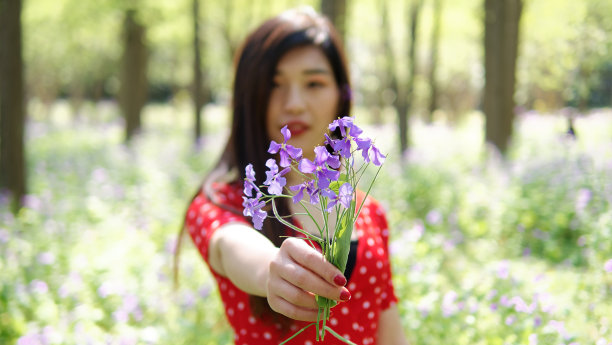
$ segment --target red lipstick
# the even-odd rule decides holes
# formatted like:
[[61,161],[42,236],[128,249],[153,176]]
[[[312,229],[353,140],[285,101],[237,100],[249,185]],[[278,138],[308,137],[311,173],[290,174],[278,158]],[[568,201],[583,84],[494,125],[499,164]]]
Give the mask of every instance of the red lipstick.
[[286,124],[288,129],[291,133],[292,137],[296,137],[304,133],[309,128],[307,124],[301,121],[291,121]]

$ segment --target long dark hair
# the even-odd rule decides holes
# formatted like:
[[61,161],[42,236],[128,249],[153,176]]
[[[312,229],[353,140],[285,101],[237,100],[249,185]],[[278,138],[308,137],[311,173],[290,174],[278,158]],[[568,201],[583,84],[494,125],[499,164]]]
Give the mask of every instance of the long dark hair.
[[[225,182],[237,182],[245,179],[245,168],[250,162],[257,173],[257,185],[263,184],[266,159],[271,157],[267,151],[270,141],[266,129],[266,116],[276,67],[282,56],[294,48],[305,46],[319,47],[330,63],[337,84],[340,89],[340,96],[337,112],[339,116],[350,116],[351,99],[350,94],[350,82],[346,59],[338,33],[331,24],[328,19],[310,9],[298,9],[287,11],[266,21],[248,36],[236,57],[232,104],[233,114],[230,136],[218,162],[205,178],[202,188],[209,200],[227,209],[218,199],[214,190],[212,184],[221,180]],[[286,227],[271,217],[265,221],[261,232],[279,248],[287,233]],[[264,297],[251,296],[251,306],[255,316],[274,315]],[[184,226],[180,232],[175,253],[175,283],[177,279],[178,265],[178,258]],[[287,199],[281,199],[277,206],[279,213],[283,215],[290,214]],[[229,210],[241,214],[241,210]]]

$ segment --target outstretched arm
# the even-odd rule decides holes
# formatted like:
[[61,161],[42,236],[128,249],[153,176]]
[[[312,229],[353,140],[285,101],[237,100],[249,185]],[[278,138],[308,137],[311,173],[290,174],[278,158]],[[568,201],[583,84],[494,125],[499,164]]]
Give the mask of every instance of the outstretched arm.
[[316,321],[318,309],[314,294],[337,300],[349,300],[350,294],[344,286],[346,279],[336,267],[324,260],[322,255],[302,240],[290,238],[284,241],[280,248],[276,248],[269,240],[260,233],[243,224],[227,224],[225,229],[220,229],[212,236],[209,249],[209,261],[212,268],[220,275],[228,278],[239,288],[249,294],[266,297],[272,309],[293,319],[307,321]]

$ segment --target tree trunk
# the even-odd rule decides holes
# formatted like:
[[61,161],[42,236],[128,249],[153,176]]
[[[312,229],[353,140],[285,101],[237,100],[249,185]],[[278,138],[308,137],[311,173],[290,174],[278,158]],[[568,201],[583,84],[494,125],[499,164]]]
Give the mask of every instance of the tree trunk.
[[414,80],[416,72],[416,43],[419,13],[422,6],[422,0],[415,0],[408,8],[407,15],[410,19],[407,27],[408,35],[408,50],[407,57],[408,69],[406,78],[403,83],[398,81],[397,65],[391,44],[391,24],[388,16],[387,1],[383,0],[381,17],[383,32],[382,38],[385,55],[387,59],[386,67],[389,78],[388,86],[396,95],[393,104],[398,117],[398,128],[400,153],[403,157],[409,146],[410,137],[409,132],[409,118],[413,95]]
[[387,85],[395,95],[395,97],[392,103],[396,111],[398,118],[399,150],[400,157],[402,157],[408,146],[407,115],[405,111],[405,94],[400,90],[396,67],[397,64],[391,43],[391,24],[389,18],[386,0],[382,0],[381,3],[381,20],[383,49],[386,57],[386,73],[388,77]]
[[221,30],[222,34],[226,41],[229,57],[230,60],[234,59],[237,49],[237,43],[233,40],[232,35],[232,17],[233,17],[236,4],[235,5],[235,0],[225,0],[224,4],[225,4],[224,10],[225,12],[225,22]]
[[193,70],[194,76],[193,95],[195,122],[195,130],[194,137],[196,145],[200,143],[202,122],[201,119],[201,111],[203,104],[202,79],[201,60],[201,52],[200,47],[201,43],[200,39],[199,12],[199,0],[193,0],[193,12],[194,38],[193,43],[194,53]]
[[408,80],[406,90],[403,113],[400,117],[400,133],[404,132],[404,142],[403,153],[408,148],[409,136],[409,119],[414,97],[414,83],[417,69],[416,46],[418,34],[418,24],[423,1],[424,0],[411,0],[408,9],[408,17],[410,18],[407,37],[409,38],[408,45]]
[[343,40],[346,36],[346,0],[321,0],[320,4],[321,12],[330,19],[334,26],[338,31]]
[[85,87],[81,80],[73,80],[70,85],[69,90],[70,94],[69,101],[71,110],[74,123],[80,122],[81,118],[81,110],[83,106],[85,99]]
[[125,48],[122,59],[121,74],[121,85],[119,95],[121,108],[125,117],[126,125],[126,141],[128,141],[141,129],[141,112],[146,102],[148,89],[147,72],[147,49],[145,43],[145,27],[136,21],[136,10],[127,10],[124,26],[124,36]]
[[522,0],[485,0],[485,33],[484,38],[485,60],[485,81],[483,107],[486,118],[485,135],[486,141],[492,143],[501,153],[505,154],[512,136],[512,129],[514,117],[514,99],[516,62],[518,53],[519,25],[522,8]]
[[433,114],[437,108],[438,98],[438,87],[436,78],[438,61],[438,53],[440,33],[442,6],[442,0],[434,0],[433,17],[433,24],[431,40],[431,48],[429,76],[430,96],[429,109],[427,119],[428,124],[433,122]]
[[7,189],[12,195],[14,212],[18,209],[26,192],[26,176],[24,136],[25,126],[25,108],[22,45],[21,10],[22,6],[21,0],[0,0],[0,131],[0,190]]

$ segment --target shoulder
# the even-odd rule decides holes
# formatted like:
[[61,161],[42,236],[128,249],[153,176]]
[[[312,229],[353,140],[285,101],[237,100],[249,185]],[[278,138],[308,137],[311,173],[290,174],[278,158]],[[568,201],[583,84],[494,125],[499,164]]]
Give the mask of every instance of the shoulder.
[[373,197],[374,196],[368,195],[366,197],[366,193],[358,189],[357,194],[357,209],[361,208],[362,213],[368,216],[374,220],[385,220],[386,223],[386,217],[384,209],[378,200]]
[[210,191],[205,193],[202,189],[193,199],[187,210],[185,217],[185,227],[197,248],[207,263],[209,263],[209,248],[213,236],[220,228],[228,228],[233,224],[241,224],[248,225],[249,223],[242,213],[241,192],[241,187],[237,184],[216,184],[211,186]]
[[207,189],[203,186],[198,193],[193,199],[190,205],[190,209],[197,206],[202,206],[207,204],[216,205],[220,207],[235,208],[240,209],[242,202],[242,191],[239,183],[214,183]]
[[357,225],[364,230],[364,231],[372,236],[382,238],[383,243],[387,243],[389,234],[388,225],[384,208],[379,201],[370,195],[366,196],[364,192],[358,190],[357,197],[357,209],[361,208],[361,210],[357,220]]
[[198,228],[205,228],[211,230],[231,221],[244,220],[242,213],[242,207],[241,190],[239,184],[233,183],[231,184],[213,184],[209,193],[204,192],[202,188],[191,202],[188,208],[185,220],[187,228],[191,232]]

